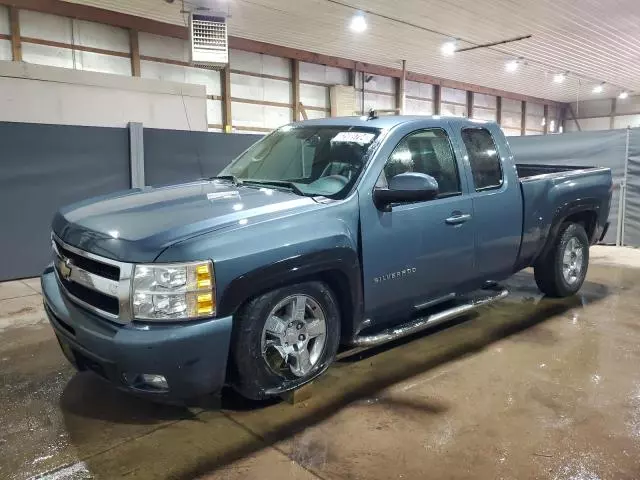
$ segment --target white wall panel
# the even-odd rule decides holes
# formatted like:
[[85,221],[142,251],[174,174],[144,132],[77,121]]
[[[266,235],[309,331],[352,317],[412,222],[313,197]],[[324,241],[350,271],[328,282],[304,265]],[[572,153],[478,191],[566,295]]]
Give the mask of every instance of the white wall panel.
[[[395,103],[395,98],[390,95],[385,95],[372,93],[365,91],[365,97],[364,102],[365,108],[365,112],[367,112],[371,109],[378,110],[387,110],[396,108]],[[360,112],[361,107],[362,92],[356,91],[356,101],[357,107]]]
[[330,108],[330,95],[329,88],[315,85],[300,84],[300,99],[303,105],[327,108]]
[[433,115],[433,101],[427,101],[411,99],[406,99],[405,107],[405,113],[408,115]]
[[527,111],[527,115],[537,116],[538,117],[543,117],[544,115],[544,106],[545,105],[528,102],[527,103],[526,107]]
[[483,107],[489,109],[494,110],[496,109],[497,101],[496,97],[492,95],[488,95],[484,94],[474,93],[473,98],[473,103],[474,107]]
[[[596,117],[598,118],[580,119],[579,120],[580,125],[583,131],[598,130],[608,130],[610,126],[610,117]],[[565,125],[567,131],[578,131],[577,126],[573,120],[567,120]]]
[[626,99],[618,99],[616,103],[616,114],[634,114],[640,112],[640,96],[631,96]]
[[598,116],[608,116],[611,111],[611,99],[597,99],[595,100],[589,100],[571,104],[573,111],[579,119],[581,117]]
[[232,102],[232,115],[233,119],[232,123],[234,127],[240,127],[275,128],[290,123],[292,114],[290,108],[284,108],[241,103],[239,102]]
[[155,35],[143,32],[139,32],[139,44],[140,54],[143,55],[167,59],[182,61],[189,61],[189,56],[188,43],[184,40]]
[[349,71],[344,69],[315,64],[300,62],[300,79],[303,80],[324,83],[328,85],[349,85]]
[[207,116],[208,124],[222,125],[223,121],[222,120],[222,102],[219,100],[215,100],[207,99]]
[[231,73],[231,91],[232,97],[256,100],[261,100],[285,103],[291,103],[291,82]]
[[72,19],[60,16],[25,10],[19,10],[19,16],[21,36],[48,40],[72,44]]
[[464,105],[466,104],[466,95],[467,95],[466,91],[445,87],[441,88],[441,98],[442,102],[446,102],[457,103]]
[[12,60],[12,55],[11,42],[8,40],[0,40],[0,60]]
[[502,107],[503,111],[507,112],[516,113],[520,114],[522,110],[522,102],[518,100],[515,100],[507,98],[502,98]]
[[5,5],[0,5],[0,34],[9,34],[10,32],[10,27],[8,9]]
[[530,136],[541,135],[543,134],[539,131],[531,130],[526,130],[525,133],[526,136]]
[[614,122],[614,128],[640,127],[640,115],[636,114],[637,115],[627,115],[619,116],[615,117]]
[[519,136],[522,134],[521,133],[520,129],[515,129],[503,127],[502,129],[506,137],[507,136]]
[[142,60],[141,63],[141,76],[144,78],[151,78],[161,80],[201,85],[205,85],[208,95],[221,95],[220,80],[220,73],[217,71],[182,66]]
[[446,116],[465,117],[467,112],[466,111],[466,106],[462,105],[457,105],[441,102],[441,115]]
[[410,96],[419,97],[429,99],[433,99],[433,85],[418,82],[410,81],[405,81],[405,95]]
[[231,69],[278,76],[291,78],[290,62],[288,59],[250,52],[235,50],[230,50],[230,63]]
[[477,120],[492,121],[496,121],[497,115],[497,111],[489,109],[475,107],[473,113],[473,118]]
[[79,45],[127,53],[130,52],[129,34],[127,30],[120,28],[88,21],[77,20],[73,20],[74,36],[74,45]]
[[330,114],[327,112],[312,110],[307,110],[307,113],[308,119],[318,119],[327,118]]
[[76,68],[79,70],[98,72],[131,76],[131,62],[130,58],[112,56],[90,52],[80,51],[76,51]]
[[42,65],[74,69],[74,61],[73,56],[74,52],[70,49],[54,47],[36,44],[22,42],[22,56],[24,62]]

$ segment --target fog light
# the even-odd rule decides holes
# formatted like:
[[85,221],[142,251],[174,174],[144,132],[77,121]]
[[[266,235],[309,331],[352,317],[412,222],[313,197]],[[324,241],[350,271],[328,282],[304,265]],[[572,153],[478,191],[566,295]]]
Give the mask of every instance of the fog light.
[[168,388],[168,384],[165,377],[161,375],[151,374],[142,374],[141,377],[143,383],[147,385],[158,389],[167,390]]

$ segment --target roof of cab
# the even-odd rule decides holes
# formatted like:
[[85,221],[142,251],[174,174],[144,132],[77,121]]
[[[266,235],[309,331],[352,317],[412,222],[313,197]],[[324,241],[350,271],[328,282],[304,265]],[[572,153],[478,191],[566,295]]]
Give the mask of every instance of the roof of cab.
[[355,126],[370,127],[386,129],[395,127],[399,125],[407,123],[431,121],[436,124],[439,121],[447,121],[452,123],[465,124],[489,123],[484,121],[471,120],[463,117],[433,116],[411,116],[389,115],[382,115],[374,118],[370,118],[366,115],[362,116],[336,117],[308,120],[293,124],[298,126],[307,125],[348,126]]

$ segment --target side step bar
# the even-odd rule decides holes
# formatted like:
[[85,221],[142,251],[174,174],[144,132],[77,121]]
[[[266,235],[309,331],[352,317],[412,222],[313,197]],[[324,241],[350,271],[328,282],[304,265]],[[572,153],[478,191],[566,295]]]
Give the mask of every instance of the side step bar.
[[351,343],[352,346],[359,347],[369,347],[385,343],[394,340],[405,337],[453,318],[458,317],[479,307],[497,301],[506,297],[510,292],[506,289],[500,289],[489,295],[476,298],[469,302],[430,315],[426,317],[422,317],[412,321],[371,335],[361,336],[357,336]]

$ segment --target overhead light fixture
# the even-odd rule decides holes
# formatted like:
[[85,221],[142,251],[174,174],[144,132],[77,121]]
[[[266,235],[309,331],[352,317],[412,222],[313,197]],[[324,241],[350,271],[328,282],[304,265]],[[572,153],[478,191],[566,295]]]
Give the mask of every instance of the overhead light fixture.
[[630,94],[626,91],[622,91],[618,96],[619,99],[627,99],[629,95]]
[[603,92],[604,90],[604,83],[598,85],[593,88],[592,93],[597,94],[599,94]]
[[564,73],[558,73],[553,76],[553,81],[556,83],[563,83],[566,78],[566,74]]
[[505,65],[505,70],[508,72],[514,72],[518,70],[520,64],[519,60],[509,60]]
[[366,20],[364,16],[361,12],[357,12],[352,18],[350,24],[350,29],[356,33],[360,33],[364,32],[367,28],[367,24]]
[[457,43],[455,40],[451,40],[442,44],[441,49],[441,51],[442,55],[447,56],[453,56],[456,51],[457,47]]

